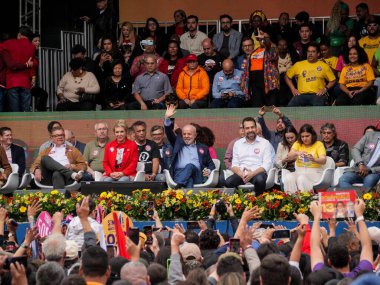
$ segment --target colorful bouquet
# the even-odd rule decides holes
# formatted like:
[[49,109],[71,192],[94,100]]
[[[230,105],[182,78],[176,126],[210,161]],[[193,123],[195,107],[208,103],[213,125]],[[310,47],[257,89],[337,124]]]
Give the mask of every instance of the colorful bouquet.
[[[261,209],[263,220],[294,220],[293,213],[303,213],[311,217],[309,209],[310,202],[314,197],[312,193],[304,192],[289,194],[276,190],[264,193],[257,197],[250,193],[245,193],[239,190],[231,195],[224,194],[221,190],[199,191],[200,192],[169,189],[154,195],[149,189],[134,190],[131,195],[120,194],[112,191],[108,192],[103,192],[99,195],[91,195],[96,205],[102,205],[106,215],[113,211],[122,211],[135,220],[149,220],[147,206],[149,201],[154,201],[155,208],[161,220],[198,220],[207,217],[216,201],[221,200],[232,205],[235,216],[239,218],[245,209],[257,206]],[[64,194],[54,189],[48,193],[36,192],[32,193],[25,191],[21,194],[15,194],[12,198],[0,194],[0,206],[7,208],[10,216],[18,221],[27,221],[27,208],[35,200],[40,201],[43,210],[52,213],[63,210],[65,214],[75,214],[76,205],[84,196],[79,193],[72,194],[71,198],[65,198]],[[366,203],[365,217],[368,220],[378,220],[380,208],[380,188],[372,192],[364,193],[360,196]]]

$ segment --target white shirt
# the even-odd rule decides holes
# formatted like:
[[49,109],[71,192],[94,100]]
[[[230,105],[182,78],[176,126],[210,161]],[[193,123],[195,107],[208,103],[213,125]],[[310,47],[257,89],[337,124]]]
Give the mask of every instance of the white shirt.
[[59,147],[55,145],[52,148],[49,153],[49,156],[59,163],[64,166],[70,164],[66,154],[66,145],[64,144]]
[[190,54],[194,54],[198,56],[203,53],[202,41],[207,38],[206,34],[200,31],[197,31],[197,32],[193,38],[191,38],[190,33],[191,32],[187,32],[183,34],[180,38],[180,47],[185,50],[189,51]]
[[[70,222],[67,229],[66,234],[66,239],[69,240],[75,240],[78,246],[78,251],[81,251],[83,243],[84,243],[84,237],[83,228],[81,223],[79,217],[74,217]],[[102,225],[92,218],[88,217],[89,222],[92,229],[95,233],[100,243],[100,247],[101,247],[105,250],[107,249],[105,241],[104,233]]]
[[236,141],[233,147],[233,156],[231,168],[235,167],[239,167],[243,172],[244,168],[253,171],[257,170],[259,167],[263,167],[267,173],[268,173],[273,164],[273,156],[271,143],[267,140],[258,136],[257,135],[255,141],[251,143],[247,142],[245,137],[240,139]]

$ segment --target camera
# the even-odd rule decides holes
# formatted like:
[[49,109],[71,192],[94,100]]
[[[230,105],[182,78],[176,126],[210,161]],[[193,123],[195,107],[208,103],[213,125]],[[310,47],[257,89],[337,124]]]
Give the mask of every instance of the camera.
[[216,211],[221,215],[222,215],[227,212],[227,208],[225,204],[224,200],[220,200],[216,202],[215,207]]

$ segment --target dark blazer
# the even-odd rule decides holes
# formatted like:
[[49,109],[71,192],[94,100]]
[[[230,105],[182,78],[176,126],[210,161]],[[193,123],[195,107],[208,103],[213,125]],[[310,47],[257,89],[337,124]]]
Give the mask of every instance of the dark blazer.
[[24,149],[20,146],[13,144],[11,144],[11,149],[12,163],[17,164],[19,167],[18,173],[21,178],[24,173],[26,168],[26,162],[25,153]]
[[83,143],[77,140],[76,139],[76,143],[74,147],[78,149],[81,153],[83,155],[86,144]]
[[[172,176],[174,175],[175,166],[178,158],[179,153],[186,144],[183,139],[179,134],[177,137],[173,130],[174,120],[171,120],[171,126],[164,126],[166,135],[170,143],[173,147],[172,159],[169,165],[169,169]],[[196,142],[197,149],[201,171],[205,168],[212,170],[215,169],[214,163],[209,153],[208,146]]]

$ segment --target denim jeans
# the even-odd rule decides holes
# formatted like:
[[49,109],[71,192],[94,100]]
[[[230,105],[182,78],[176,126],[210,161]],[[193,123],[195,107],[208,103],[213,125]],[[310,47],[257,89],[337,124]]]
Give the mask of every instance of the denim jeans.
[[352,184],[359,183],[363,183],[363,187],[369,189],[373,187],[377,184],[380,179],[380,174],[376,173],[377,174],[368,174],[367,176],[363,177],[359,176],[357,173],[353,172],[346,172],[340,177],[339,182],[339,187],[344,188],[348,188],[352,187]]
[[9,111],[12,112],[28,112],[30,111],[31,99],[31,93],[30,89],[28,89],[20,87],[16,87],[8,90],[8,99]]
[[288,105],[288,107],[305,106],[325,106],[326,104],[326,96],[317,96],[316,94],[310,93],[306,93],[308,94],[303,94],[296,96],[293,97],[290,101]]
[[196,166],[192,164],[188,164],[185,168],[179,169],[175,169],[174,177],[173,180],[180,186],[182,186],[186,188],[192,188],[194,184],[198,184],[202,183],[202,174],[201,170],[196,167]]
[[213,100],[210,105],[210,108],[239,108],[243,106],[244,100],[242,97],[233,97],[231,98],[226,100],[218,98],[214,99]]

